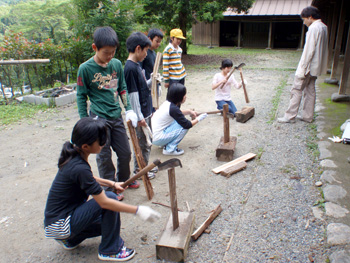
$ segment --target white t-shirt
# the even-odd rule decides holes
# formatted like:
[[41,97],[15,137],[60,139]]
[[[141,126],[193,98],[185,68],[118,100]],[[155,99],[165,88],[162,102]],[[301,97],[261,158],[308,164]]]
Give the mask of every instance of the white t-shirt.
[[[231,91],[231,87],[234,86],[237,90],[239,87],[239,85],[235,79],[233,75],[231,75],[231,77],[229,79],[222,88],[219,87],[215,89],[215,101],[220,101],[222,100],[227,101],[231,100],[231,94],[230,96]],[[213,79],[212,85],[213,83],[214,85],[222,81],[225,77],[221,72],[220,73],[216,73]]]

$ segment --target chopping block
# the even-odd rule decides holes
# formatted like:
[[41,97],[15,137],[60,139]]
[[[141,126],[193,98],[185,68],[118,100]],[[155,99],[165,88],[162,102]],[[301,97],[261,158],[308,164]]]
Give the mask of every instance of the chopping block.
[[187,255],[189,244],[194,227],[195,217],[193,213],[187,212],[179,212],[177,206],[176,183],[175,172],[175,168],[170,168],[168,171],[169,187],[170,193],[171,213],[160,237],[156,245],[156,255],[157,259],[176,262],[184,262]]
[[228,109],[228,105],[226,104],[224,105],[223,106],[223,113],[224,131],[224,135],[220,140],[219,144],[216,150],[216,156],[219,161],[232,161],[235,148],[237,140],[237,137],[233,136],[230,136],[229,126]]
[[187,212],[178,212],[179,226],[174,232],[173,227],[173,220],[172,215],[170,215],[162,233],[156,245],[156,253],[157,259],[169,261],[180,262],[184,262],[187,255],[189,245],[194,228],[195,217],[193,213]]
[[253,107],[248,106],[244,106],[241,111],[236,111],[235,116],[236,114],[236,121],[239,122],[244,123],[254,116],[255,112],[255,108]]

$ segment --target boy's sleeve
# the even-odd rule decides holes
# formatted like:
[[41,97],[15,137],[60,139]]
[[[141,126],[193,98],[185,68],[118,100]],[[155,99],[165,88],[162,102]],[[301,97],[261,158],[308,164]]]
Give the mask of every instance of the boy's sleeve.
[[127,89],[126,81],[125,81],[123,69],[121,65],[120,66],[119,76],[118,87],[118,93],[120,97],[122,102],[125,109],[125,111],[132,110]]
[[141,106],[139,100],[139,93],[137,88],[137,84],[138,85],[136,81],[138,77],[136,72],[133,70],[127,70],[125,71],[124,71],[126,86],[127,84],[127,90],[128,90],[131,107],[136,114],[138,118],[138,122],[145,118],[144,117],[141,111]]
[[170,55],[168,49],[165,49],[163,53],[163,78],[165,83],[169,83],[169,63]]
[[84,71],[82,67],[79,67],[77,79],[77,101],[78,111],[80,118],[87,117],[89,116],[87,110],[87,102],[89,83],[87,76],[88,76]]

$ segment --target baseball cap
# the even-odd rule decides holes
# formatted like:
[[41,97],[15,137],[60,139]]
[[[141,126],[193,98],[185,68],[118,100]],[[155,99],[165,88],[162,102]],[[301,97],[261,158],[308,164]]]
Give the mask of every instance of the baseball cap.
[[181,29],[175,28],[174,30],[173,28],[170,32],[170,37],[175,37],[181,39],[186,39],[183,35],[183,33]]

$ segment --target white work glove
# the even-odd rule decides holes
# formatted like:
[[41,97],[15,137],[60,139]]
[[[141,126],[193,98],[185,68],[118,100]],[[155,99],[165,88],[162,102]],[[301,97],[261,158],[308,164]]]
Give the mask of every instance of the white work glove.
[[161,214],[147,206],[138,206],[136,214],[138,216],[143,220],[146,221],[153,222],[161,217]]
[[199,121],[197,122],[199,122],[206,118],[208,114],[206,113],[202,113],[204,114],[201,114],[195,118]]
[[133,110],[129,110],[125,112],[126,121],[131,120],[132,124],[132,126],[136,128],[137,127],[138,119],[136,114]]

